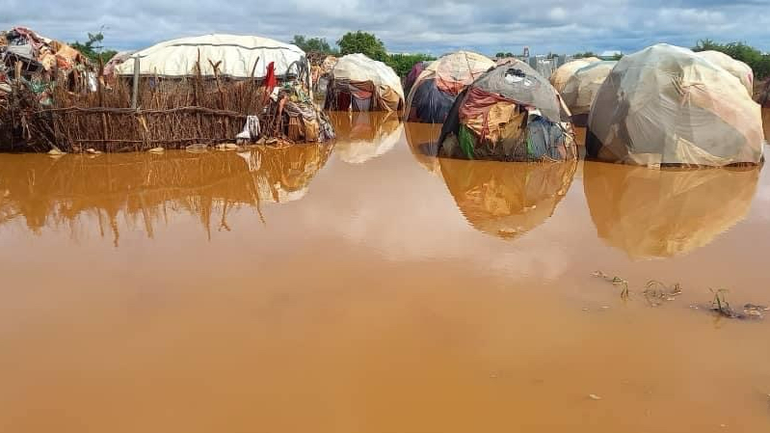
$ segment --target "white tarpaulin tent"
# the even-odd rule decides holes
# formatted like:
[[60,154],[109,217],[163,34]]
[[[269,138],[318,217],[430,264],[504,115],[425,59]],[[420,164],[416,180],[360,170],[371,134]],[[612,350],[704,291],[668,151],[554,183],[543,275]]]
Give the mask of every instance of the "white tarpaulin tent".
[[696,53],[700,56],[723,68],[738,78],[750,94],[753,95],[753,90],[754,76],[753,71],[750,66],[743,62],[736,60],[724,53],[716,51],[704,51]]
[[400,79],[392,68],[381,62],[373,60],[362,54],[350,54],[339,59],[333,70],[333,76],[335,80],[343,80],[363,82],[370,81],[376,86],[381,87],[388,87],[395,92],[403,100],[405,99],[403,90]]
[[569,79],[561,92],[564,103],[567,105],[573,116],[587,116],[590,111],[591,105],[596,94],[603,83],[617,62],[613,61],[603,61],[592,63],[576,71]]
[[571,76],[578,70],[593,63],[602,61],[595,57],[590,57],[588,58],[582,58],[573,60],[564,64],[554,71],[549,80],[556,90],[560,93],[563,91],[564,87]]
[[299,68],[293,63],[302,61],[306,54],[297,46],[255,36],[244,36],[220,34],[175,39],[158,44],[140,51],[115,69],[118,75],[134,75],[134,57],[138,56],[140,60],[140,74],[144,76],[183,77],[193,75],[196,63],[200,57],[201,75],[206,76],[214,76],[214,69],[211,64],[222,61],[218,68],[221,75],[237,78],[250,78],[254,69],[254,78],[265,78],[268,63],[275,62],[275,72],[278,77],[285,76],[289,72],[296,74]]
[[764,137],[760,105],[752,100],[739,80],[725,70],[688,49],[664,44],[658,44],[622,58],[614,68],[598,92],[591,109],[586,147],[589,156],[606,161],[658,167],[664,165],[723,166],[742,163],[757,164],[763,160]]

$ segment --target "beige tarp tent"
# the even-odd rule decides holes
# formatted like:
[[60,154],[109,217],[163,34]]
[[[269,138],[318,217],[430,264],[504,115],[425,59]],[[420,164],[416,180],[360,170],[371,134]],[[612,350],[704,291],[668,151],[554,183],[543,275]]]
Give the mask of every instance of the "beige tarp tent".
[[176,39],[160,43],[140,51],[115,68],[117,74],[131,76],[134,72],[134,63],[133,58],[138,56],[140,60],[140,74],[144,76],[181,77],[194,75],[195,67],[200,55],[201,74],[205,76],[214,76],[213,64],[221,61],[218,74],[238,78],[250,78],[253,70],[256,78],[266,77],[268,63],[275,62],[275,74],[280,77],[299,72],[296,65],[290,69],[292,64],[303,61],[305,53],[297,46],[255,36],[245,36],[222,34],[209,35]]
[[474,161],[450,159],[440,159],[443,178],[460,211],[472,226],[481,232],[505,239],[517,238],[542,224],[553,215],[557,205],[568,192],[577,167],[577,161],[571,161],[548,163],[508,163],[493,161]]
[[558,92],[562,92],[568,80],[578,70],[595,62],[600,62],[601,60],[595,57],[590,57],[586,58],[576,59],[566,63],[555,70],[550,78],[550,82]]
[[585,125],[594,98],[599,89],[610,73],[617,62],[611,61],[593,62],[592,63],[576,71],[569,79],[561,92],[562,99],[571,112],[574,121],[579,124]]
[[734,59],[728,55],[717,51],[704,51],[700,52],[697,52],[698,55],[721,67],[738,78],[746,89],[749,94],[753,96],[754,90],[754,76],[753,71],[750,66],[743,62]]
[[332,81],[327,95],[326,108],[334,110],[346,110],[352,106],[355,111],[395,111],[403,107],[405,99],[401,81],[393,69],[381,62],[373,60],[362,54],[352,54],[341,57],[337,62],[332,71]]
[[677,256],[691,252],[710,243],[719,235],[729,229],[743,219],[749,211],[754,197],[761,168],[693,170],[650,170],[646,168],[591,162],[585,162],[583,173],[585,193],[591,216],[599,236],[609,244],[624,251],[632,258],[640,259]]
[[660,43],[620,60],[597,94],[590,114],[586,148],[589,156],[605,161],[657,167],[667,165],[720,166],[745,163],[756,164],[763,160],[763,133],[760,106],[751,99],[738,79],[726,71],[687,49]]

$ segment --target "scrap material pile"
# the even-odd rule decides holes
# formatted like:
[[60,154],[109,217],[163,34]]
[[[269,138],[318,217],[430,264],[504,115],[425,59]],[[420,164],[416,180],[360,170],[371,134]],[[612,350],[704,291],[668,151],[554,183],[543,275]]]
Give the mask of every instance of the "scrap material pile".
[[325,103],[325,109],[339,111],[397,111],[403,108],[405,98],[400,78],[396,74],[393,69],[381,62],[373,60],[362,54],[353,54],[344,56],[338,60],[332,71],[332,78],[328,87]]
[[[96,79],[92,66],[80,52],[64,43],[47,38],[23,27],[17,27],[7,31],[0,32],[0,145],[13,141],[13,131],[22,127],[24,119],[13,115],[12,110],[33,106],[51,107],[52,103],[52,82],[59,81],[63,86],[72,91],[89,88],[95,91]],[[19,91],[14,93],[14,86]]]
[[412,86],[408,96],[405,116],[407,121],[414,122],[437,123],[443,123],[447,116],[457,96],[476,79],[496,65],[492,60],[482,55],[471,52],[462,51],[444,56],[433,62],[422,71]]
[[29,86],[17,79],[15,101],[9,111],[20,127],[13,131],[14,139],[9,144],[22,143],[15,150],[80,152],[88,149],[111,152],[212,145],[224,142],[270,140],[324,142],[333,136],[331,125],[313,104],[308,89],[309,71],[302,51],[294,46],[252,36],[210,35],[166,41],[110,64],[110,75],[97,74],[96,88],[73,88],[56,77],[48,83],[52,95],[50,104],[43,104],[29,97]]
[[507,161],[555,161],[577,159],[577,153],[567,110],[553,86],[534,70],[525,64],[519,62],[499,66],[483,75],[459,95],[443,127],[439,141],[439,155],[464,159],[485,159]]
[[763,161],[764,137],[762,122],[761,107],[752,100],[741,81],[729,72],[688,49],[664,44],[659,44],[623,58],[617,64],[598,92],[591,111],[586,144],[588,155],[599,160],[657,167],[664,166],[719,166],[757,164]]

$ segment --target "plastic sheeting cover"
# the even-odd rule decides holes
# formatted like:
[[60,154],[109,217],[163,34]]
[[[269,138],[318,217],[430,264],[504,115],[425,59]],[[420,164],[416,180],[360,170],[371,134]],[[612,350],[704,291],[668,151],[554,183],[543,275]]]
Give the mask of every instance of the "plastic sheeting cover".
[[600,89],[594,101],[589,119],[589,130],[586,146],[589,155],[600,160],[650,166],[675,165],[722,166],[739,163],[759,163],[763,158],[763,132],[760,106],[751,99],[738,79],[726,71],[685,48],[659,44],[627,56],[620,60]]
[[[239,78],[249,78],[256,62],[258,61],[254,76],[258,78],[265,78],[268,63],[274,62],[276,76],[286,76],[291,65],[305,57],[305,53],[296,46],[256,36],[245,36],[221,34],[209,35],[183,38],[166,41],[140,51],[123,63],[115,68],[117,74],[130,76],[134,74],[134,56],[140,57],[140,74],[144,76],[183,77],[192,75],[200,52],[201,75],[214,76],[214,69],[210,62],[216,63],[221,61],[219,69],[221,75]],[[296,65],[291,72],[296,73]]]
[[572,75],[564,86],[561,92],[561,96],[573,115],[589,114],[592,102],[599,89],[610,73],[617,62],[613,61],[603,61],[589,64],[579,69]]
[[363,82],[369,81],[377,86],[388,87],[398,94],[401,99],[405,99],[403,90],[400,79],[393,69],[381,62],[373,60],[362,54],[350,54],[339,59],[333,70],[333,75],[335,80],[343,80]]
[[726,70],[730,73],[737,77],[746,88],[750,95],[753,95],[754,89],[754,73],[750,66],[743,62],[732,58],[728,55],[721,52],[708,50],[708,51],[697,52],[698,55],[716,64]]
[[602,61],[595,57],[576,59],[566,63],[555,70],[550,78],[550,82],[558,92],[562,92],[568,80],[576,71],[593,63]]

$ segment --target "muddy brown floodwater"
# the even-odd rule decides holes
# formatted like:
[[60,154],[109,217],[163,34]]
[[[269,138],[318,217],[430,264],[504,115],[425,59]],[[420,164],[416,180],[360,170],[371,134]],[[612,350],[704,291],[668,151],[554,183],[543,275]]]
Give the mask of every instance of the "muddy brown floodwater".
[[[586,162],[545,166],[432,159],[420,151],[436,130],[377,116],[335,117],[341,137],[335,147],[311,146],[232,153],[220,152],[82,156],[0,155],[0,431],[17,433],[152,432],[592,432],[770,432],[770,320],[722,320],[706,311],[714,289],[726,288],[730,305],[770,304],[770,170],[665,172]],[[658,306],[641,292],[652,279],[681,286],[683,293]],[[597,270],[629,281],[630,299],[621,300],[621,287],[591,275]]]

